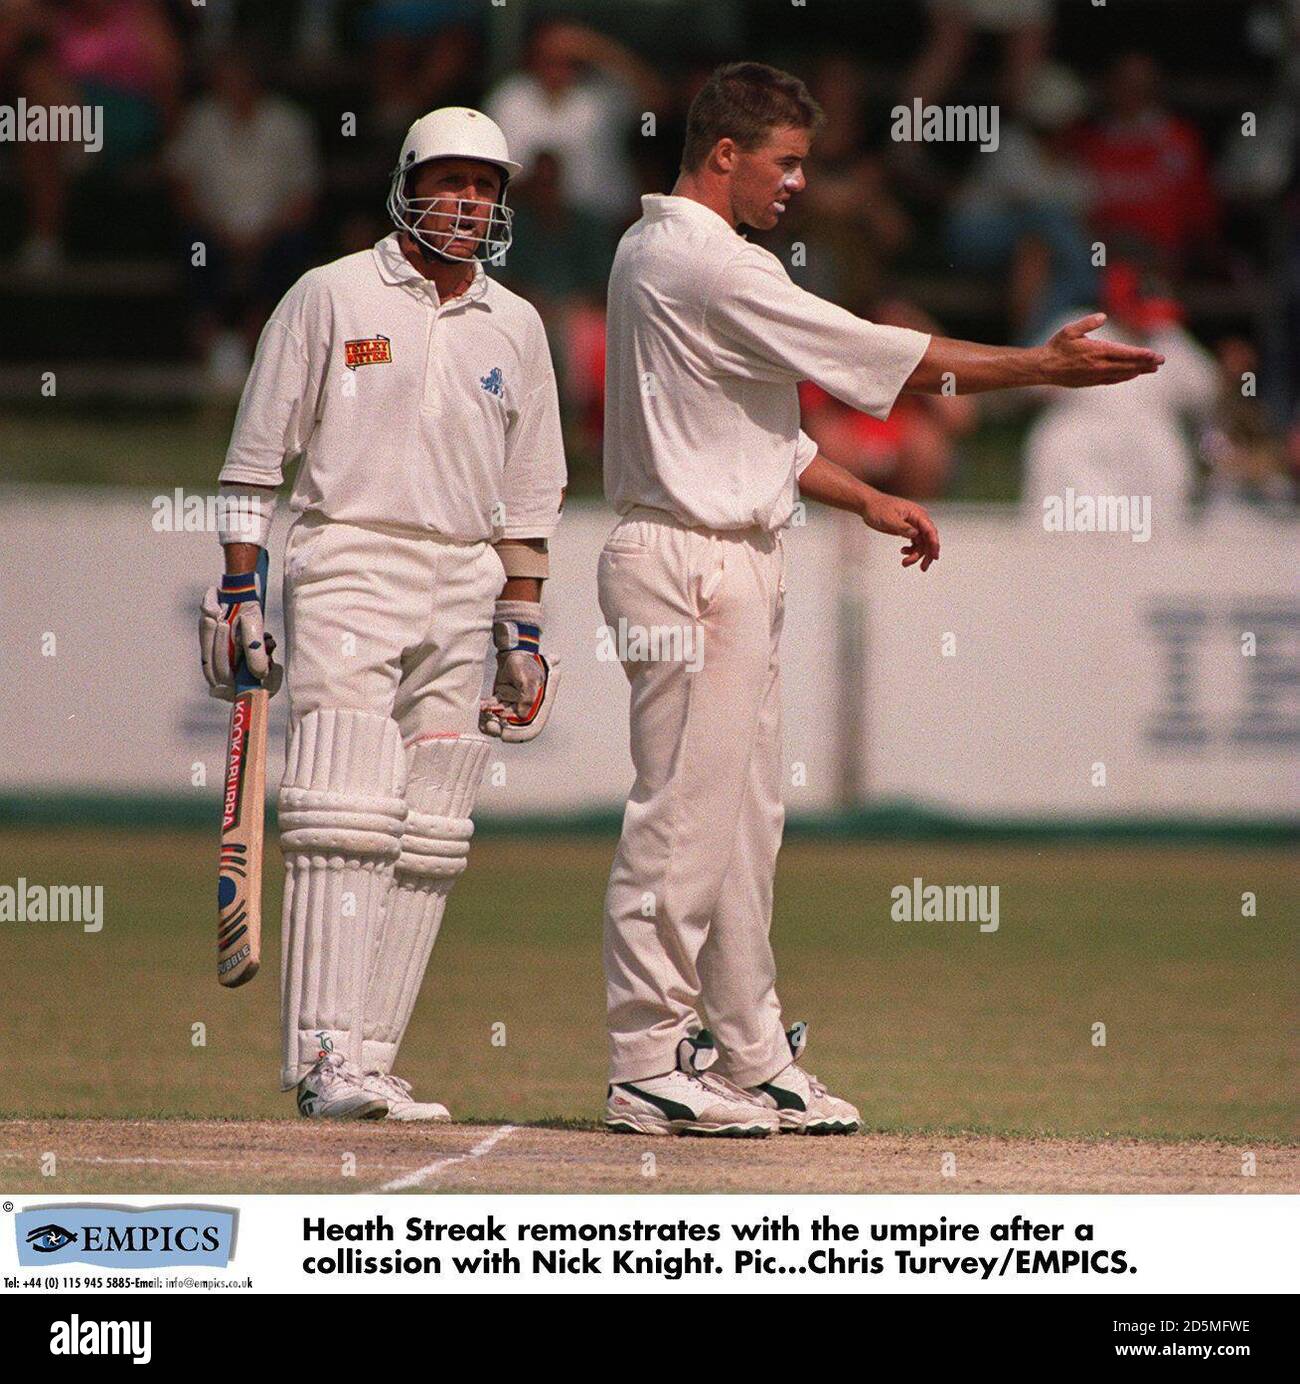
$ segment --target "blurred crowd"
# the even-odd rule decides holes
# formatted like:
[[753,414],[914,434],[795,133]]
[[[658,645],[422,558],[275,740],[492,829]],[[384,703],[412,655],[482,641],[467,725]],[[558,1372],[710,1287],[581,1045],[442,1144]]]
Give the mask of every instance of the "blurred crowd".
[[[0,193],[18,214],[0,254],[20,277],[49,278],[119,248],[182,264],[190,349],[217,385],[237,386],[270,306],[303,269],[385,235],[383,188],[406,124],[438,104],[478,105],[498,121],[524,171],[510,186],[515,245],[495,273],[538,305],[549,325],[574,451],[598,456],[602,413],[605,279],[618,236],[638,213],[638,194],[672,187],[688,104],[715,61],[743,54],[780,60],[803,76],[827,113],[807,167],[808,186],[769,244],[801,284],[875,320],[1034,344],[1071,317],[1103,307],[1113,334],[1158,345],[1171,363],[1121,403],[1043,402],[1025,445],[1025,498],[1073,484],[1072,457],[1087,456],[1094,483],[1111,491],[1293,503],[1300,470],[1297,286],[1294,39],[1300,3],[1245,0],[1259,57],[1255,130],[1246,138],[1238,109],[1210,127],[1173,107],[1160,53],[1116,50],[1097,72],[1072,69],[1056,40],[1061,0],[901,0],[892,7],[913,34],[910,60],[884,76],[828,28],[812,29],[789,56],[756,46],[746,0],[717,0],[708,7],[671,0],[493,6],[489,0],[288,0],[270,5],[227,0],[0,0],[0,102],[100,106],[106,127],[101,155],[16,143],[0,161]],[[829,455],[882,487],[924,499],[952,492],[982,423],[979,402],[960,397],[905,401],[885,423],[867,419],[808,384],[803,391],[805,426]],[[1001,116],[997,151],[891,140],[889,110],[915,98],[925,103],[996,101]],[[1200,328],[1198,302],[1242,303]],[[1282,330],[1259,328],[1261,294]],[[699,29],[698,44],[681,43],[682,25]],[[1163,61],[1177,65],[1176,36]]]

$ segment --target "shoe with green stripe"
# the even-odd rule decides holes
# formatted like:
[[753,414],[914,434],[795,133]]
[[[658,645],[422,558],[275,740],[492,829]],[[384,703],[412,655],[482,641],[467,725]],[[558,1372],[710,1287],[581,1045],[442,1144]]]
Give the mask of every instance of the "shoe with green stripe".
[[852,1104],[829,1093],[825,1085],[797,1064],[806,1046],[807,1024],[799,1021],[787,1034],[794,1061],[767,1082],[747,1089],[750,1096],[775,1111],[779,1119],[781,1132],[812,1135],[852,1134],[861,1128],[861,1115]]
[[649,1135],[687,1135],[705,1137],[766,1137],[779,1131],[780,1120],[770,1107],[755,1100],[752,1095],[706,1069],[717,1059],[713,1039],[706,1030],[678,1043],[678,1069],[641,1080],[614,1084],[609,1087],[605,1119],[606,1127],[613,1132]]

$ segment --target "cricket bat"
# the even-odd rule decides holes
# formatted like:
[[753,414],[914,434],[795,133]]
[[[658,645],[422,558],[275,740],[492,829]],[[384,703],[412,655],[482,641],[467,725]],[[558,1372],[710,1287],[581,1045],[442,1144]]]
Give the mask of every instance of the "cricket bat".
[[[235,673],[236,693],[231,712],[224,771],[218,893],[217,976],[223,986],[235,988],[252,979],[259,969],[261,944],[261,892],[264,827],[265,769],[269,694],[250,673],[241,654]],[[258,603],[264,611],[269,557],[263,548],[255,572]]]

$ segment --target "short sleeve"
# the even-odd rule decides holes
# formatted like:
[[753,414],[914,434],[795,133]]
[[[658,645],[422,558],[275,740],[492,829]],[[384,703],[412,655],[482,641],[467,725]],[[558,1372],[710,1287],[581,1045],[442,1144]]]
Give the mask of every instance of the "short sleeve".
[[796,443],[795,462],[796,477],[801,475],[817,454],[818,450],[817,443],[800,429]]
[[527,376],[533,384],[507,429],[502,494],[504,513],[500,536],[504,538],[548,538],[556,530],[567,476],[557,387],[547,339],[538,319],[530,347]]
[[315,403],[321,381],[322,362],[313,362],[309,343],[313,334],[309,320],[313,298],[309,275],[298,281],[285,296],[263,329],[241,399],[220,479],[222,483],[239,483],[277,487],[282,483],[284,462],[306,448],[315,422]]
[[711,338],[718,371],[756,381],[793,382],[809,379],[845,403],[878,418],[887,417],[901,389],[929,347],[930,335],[905,328],[874,324],[794,285],[775,257],[748,247],[719,270],[704,307],[704,329]]

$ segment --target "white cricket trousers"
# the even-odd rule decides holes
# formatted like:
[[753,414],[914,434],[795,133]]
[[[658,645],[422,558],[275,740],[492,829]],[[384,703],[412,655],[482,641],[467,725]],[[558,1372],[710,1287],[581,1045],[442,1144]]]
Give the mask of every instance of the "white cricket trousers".
[[290,735],[279,801],[281,837],[287,871],[282,931],[281,1086],[295,1086],[324,1051],[334,1051],[362,1070],[390,1071],[417,998],[451,887],[467,860],[475,800],[490,744],[476,730],[493,607],[504,581],[503,565],[492,547],[329,521],[310,514],[299,517],[287,538],[284,581]]
[[598,586],[602,613],[619,646],[631,687],[630,730],[635,779],[605,898],[604,949],[612,1082],[641,1080],[674,1069],[678,1040],[703,1026],[712,1030],[719,1050],[718,1070],[737,1084],[754,1085],[771,1078],[791,1061],[775,987],[775,965],[769,939],[775,865],[783,828],[779,640],[783,616],[784,556],[781,535],[761,529],[717,532],[687,527],[663,511],[636,507],[615,526],[599,559]]
[[284,610],[289,657],[287,670],[291,728],[313,709],[344,707],[394,718],[405,745],[427,736],[475,733],[494,603],[506,578],[500,558],[487,542],[463,542],[347,524],[308,513],[299,517],[289,532],[285,553]]

